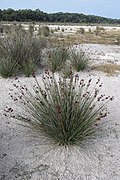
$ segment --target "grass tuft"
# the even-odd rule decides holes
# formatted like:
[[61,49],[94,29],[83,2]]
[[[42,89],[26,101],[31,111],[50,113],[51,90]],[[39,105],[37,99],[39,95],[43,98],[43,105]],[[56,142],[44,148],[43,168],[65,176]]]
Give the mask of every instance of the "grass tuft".
[[101,71],[105,73],[109,76],[114,76],[112,75],[116,74],[120,72],[120,65],[114,64],[100,64],[102,65],[94,66],[90,69],[94,70]]
[[65,64],[66,60],[68,57],[68,53],[66,48],[62,47],[56,47],[56,48],[49,50],[47,60],[47,64],[49,68],[51,71],[51,72],[55,73],[56,71],[60,71],[63,67]]
[[[35,67],[38,67],[41,63],[41,58],[42,50],[45,46],[45,44],[43,41],[43,39],[40,39],[33,37],[27,33],[23,31],[17,31],[19,32],[15,32],[12,34],[0,39],[0,66],[3,68],[0,68],[0,73],[4,78],[5,76],[4,74],[6,73],[6,77],[7,76],[13,76],[15,71],[16,71],[17,74],[21,71],[21,73],[26,74],[24,75],[29,76],[31,75],[33,70],[35,70],[34,66]],[[19,69],[17,69],[16,68],[18,64]],[[17,70],[19,71],[17,73],[16,69]],[[4,61],[1,59],[5,59]]]
[[[11,116],[23,122],[30,128],[35,131],[39,134],[43,134],[47,137],[54,141],[54,143],[63,146],[75,145],[79,145],[88,140],[92,139],[98,130],[99,124],[101,119],[107,116],[107,112],[105,108],[105,104],[110,100],[113,100],[113,97],[102,95],[101,96],[99,92],[101,88],[102,84],[99,78],[94,84],[91,78],[87,80],[82,79],[81,80],[77,74],[73,77],[72,73],[69,79],[59,77],[58,82],[56,79],[47,69],[44,74],[42,80],[43,84],[42,88],[34,74],[33,75],[36,83],[33,89],[34,94],[30,92],[32,91],[27,90],[25,86],[21,87],[16,84],[13,85],[20,90],[21,94],[16,98],[12,96],[14,100],[20,100],[25,116],[23,112]],[[9,109],[5,110],[7,112],[13,112],[10,107]],[[93,88],[93,84],[95,85]]]
[[18,65],[18,59],[16,58],[17,59],[13,61],[11,58],[12,57],[7,57],[9,58],[4,59],[6,58],[1,58],[0,61],[0,75],[4,78],[8,78],[9,77],[17,75],[15,74],[18,73],[19,66]]
[[87,68],[89,63],[90,58],[86,52],[81,49],[78,50],[74,48],[71,48],[70,51],[70,60],[72,65],[74,69],[78,72]]

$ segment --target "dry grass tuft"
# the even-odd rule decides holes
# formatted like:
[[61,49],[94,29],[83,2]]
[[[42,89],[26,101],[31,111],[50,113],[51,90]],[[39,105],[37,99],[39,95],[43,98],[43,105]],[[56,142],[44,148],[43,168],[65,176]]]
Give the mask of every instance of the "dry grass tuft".
[[116,64],[100,64],[102,65],[94,66],[92,67],[92,71],[93,70],[101,71],[105,73],[109,76],[111,76],[115,74],[118,74],[120,70],[120,65]]

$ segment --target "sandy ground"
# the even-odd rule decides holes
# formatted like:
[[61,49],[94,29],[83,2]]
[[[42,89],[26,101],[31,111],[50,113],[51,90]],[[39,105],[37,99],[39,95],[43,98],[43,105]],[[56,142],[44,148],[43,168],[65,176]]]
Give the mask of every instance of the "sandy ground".
[[[30,132],[26,128],[19,125],[14,119],[10,119],[3,116],[5,106],[12,106],[19,110],[15,103],[9,97],[9,89],[12,88],[12,83],[13,79],[6,79],[0,78],[0,180],[66,180],[120,180],[120,114],[120,75],[109,77],[102,73],[94,71],[86,72],[87,71],[80,73],[81,78],[86,77],[90,74],[93,79],[100,77],[103,84],[102,90],[106,95],[110,95],[115,97],[114,101],[110,102],[107,106],[109,112],[110,112],[109,116],[105,118],[102,127],[101,136],[96,138],[92,145],[88,145],[84,150],[79,147],[73,147],[65,149],[62,147],[58,147],[54,146],[46,139],[42,137],[37,139],[32,136]],[[115,56],[115,54],[119,54],[119,46],[115,46],[93,45],[92,44],[88,47],[95,51],[98,56],[100,55],[101,59],[99,61],[103,60],[101,56],[101,51],[105,54],[103,57],[117,58],[119,63],[120,60],[118,56]],[[24,84],[27,84],[30,89],[34,82],[33,78],[28,78],[20,77],[20,81]],[[38,79],[41,80],[41,76],[38,76]],[[88,45],[85,45],[85,49]]]
[[95,65],[96,64],[104,64],[109,63],[116,64],[120,64],[120,46],[114,45],[109,45],[93,44],[84,44],[76,46],[78,49],[79,51],[79,47],[81,48],[82,46],[83,50],[85,50],[88,54],[89,56],[90,54],[91,59],[91,63]]
[[[58,31],[62,31],[63,28],[65,30],[63,31],[70,33],[74,33],[78,31],[79,30],[81,29],[79,28],[84,28],[84,29],[87,33],[89,30],[94,31],[96,30],[96,26],[87,26],[75,25],[77,26],[73,25],[51,25],[53,24],[49,25],[50,24],[46,25],[51,29],[53,30],[57,29]],[[116,31],[120,30],[120,27],[116,26],[98,26],[103,28],[107,31]],[[29,25],[25,24],[24,24],[21,25],[24,27],[27,31],[29,27]],[[38,26],[36,23],[35,28],[39,28],[39,24]]]

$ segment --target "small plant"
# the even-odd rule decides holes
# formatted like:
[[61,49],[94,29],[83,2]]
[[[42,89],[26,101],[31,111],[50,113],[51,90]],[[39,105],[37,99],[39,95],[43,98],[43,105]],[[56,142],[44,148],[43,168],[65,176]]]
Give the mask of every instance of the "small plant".
[[73,73],[71,64],[68,62],[66,62],[62,70],[61,71],[62,77],[67,78],[69,78],[71,75]]
[[50,30],[51,34],[54,34],[55,30],[53,29]]
[[0,61],[0,75],[5,78],[12,77],[10,76],[16,75],[17,72],[18,74],[19,68],[17,56],[15,61],[15,58],[14,61],[11,57],[7,56],[9,57],[5,59],[6,58],[1,58]]
[[85,142],[85,140],[89,140],[95,137],[95,133],[99,130],[99,124],[102,118],[106,117],[108,113],[105,107],[105,101],[106,103],[110,100],[113,100],[113,97],[102,95],[100,95],[100,91],[102,84],[99,79],[94,83],[96,84],[94,88],[92,88],[92,80],[91,78],[87,80],[82,79],[81,80],[77,74],[73,77],[72,73],[69,79],[59,77],[58,82],[56,79],[48,70],[45,70],[45,74],[43,76],[43,86],[40,85],[34,74],[32,75],[35,79],[36,84],[35,84],[33,89],[34,93],[32,93],[24,86],[20,86],[16,83],[13,84],[15,88],[19,89],[21,93],[16,98],[14,95],[10,95],[14,101],[20,100],[22,107],[23,111],[19,114],[15,113],[13,109],[6,107],[4,115],[6,116],[6,113],[10,114],[10,116],[19,120],[26,124],[23,124],[30,128],[34,131],[41,135],[41,132],[45,136],[51,139],[55,143],[65,147],[71,145],[79,145]]
[[41,26],[43,27],[39,27],[38,34],[39,35],[43,35],[41,36],[48,37],[50,35],[50,31],[48,26]]
[[96,30],[94,31],[95,33],[95,35],[99,35],[101,28],[98,26],[96,26]]
[[87,68],[88,66],[88,65],[90,58],[88,54],[80,48],[79,50],[75,49],[76,48],[71,48],[69,52],[71,53],[69,53],[70,55],[70,60],[72,65],[74,69],[78,72],[81,70],[83,70]]
[[4,25],[0,24],[0,34],[3,33],[3,26]]
[[33,36],[34,28],[34,26],[30,24],[29,27],[28,31],[31,37]]
[[53,73],[62,69],[65,63],[65,62],[68,57],[67,49],[63,47],[58,47],[56,48],[55,48],[49,51],[48,54],[47,62],[48,66]]
[[92,31],[90,27],[88,30],[89,33],[92,33]]
[[32,60],[29,59],[25,61],[22,63],[22,69],[26,77],[29,77],[32,73],[32,72],[36,70],[37,66]]
[[[41,58],[42,50],[45,46],[45,41],[43,42],[42,38],[38,39],[38,38],[33,37],[25,32],[20,30],[21,31],[15,32],[13,34],[0,39],[0,61],[2,67],[6,69],[3,70],[2,68],[0,74],[4,74],[3,73],[4,70],[8,76],[10,71],[12,74],[12,69],[14,75],[14,69],[12,68],[11,70],[11,67],[17,68],[16,67],[16,61],[19,68],[19,70],[23,73],[28,76],[31,74],[34,69],[34,67],[38,67],[39,66],[41,62]],[[8,74],[7,71],[7,67],[8,69]]]
[[80,28],[77,32],[77,33],[84,34],[85,34],[85,29],[84,28]]

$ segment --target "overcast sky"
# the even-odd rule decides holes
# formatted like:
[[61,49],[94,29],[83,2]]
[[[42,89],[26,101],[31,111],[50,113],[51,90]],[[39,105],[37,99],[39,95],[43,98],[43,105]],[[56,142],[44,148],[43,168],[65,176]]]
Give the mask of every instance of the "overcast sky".
[[18,9],[39,9],[45,12],[73,12],[87,14],[94,15],[98,15],[106,17],[115,18],[119,18],[120,20],[120,0],[0,0],[0,9],[5,9],[9,8]]

